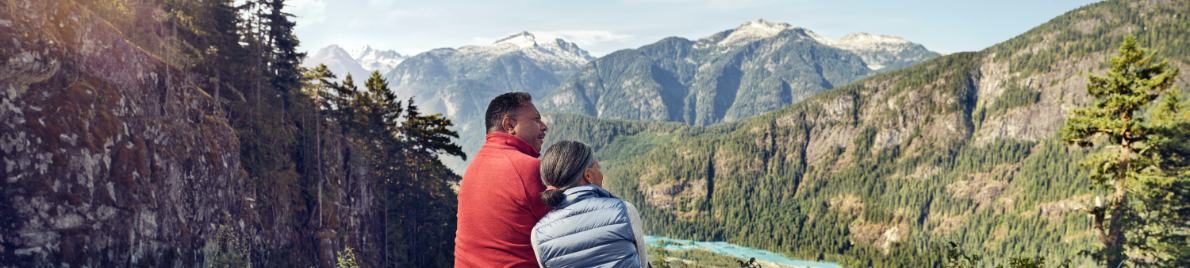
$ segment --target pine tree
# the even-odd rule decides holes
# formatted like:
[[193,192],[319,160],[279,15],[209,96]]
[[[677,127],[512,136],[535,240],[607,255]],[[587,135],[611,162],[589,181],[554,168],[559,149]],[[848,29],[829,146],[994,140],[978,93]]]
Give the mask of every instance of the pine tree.
[[1178,174],[1179,170],[1184,170],[1184,161],[1169,161],[1171,155],[1177,156],[1180,152],[1172,151],[1170,131],[1178,123],[1168,120],[1147,120],[1138,113],[1151,104],[1171,88],[1178,71],[1169,67],[1168,59],[1154,64],[1155,54],[1138,48],[1134,37],[1128,35],[1119,49],[1119,55],[1111,57],[1111,68],[1104,77],[1091,75],[1086,90],[1097,100],[1093,106],[1074,110],[1060,133],[1066,143],[1087,147],[1096,144],[1107,144],[1104,150],[1089,157],[1079,165],[1090,169],[1091,187],[1111,190],[1104,203],[1097,198],[1094,207],[1087,209],[1093,216],[1093,230],[1104,247],[1093,256],[1110,266],[1115,266],[1126,260],[1126,246],[1142,241],[1128,241],[1136,235],[1125,235],[1147,227],[1141,224],[1155,217],[1163,217],[1138,201],[1154,197],[1169,198],[1171,194],[1166,187],[1179,180],[1185,180],[1185,174]]

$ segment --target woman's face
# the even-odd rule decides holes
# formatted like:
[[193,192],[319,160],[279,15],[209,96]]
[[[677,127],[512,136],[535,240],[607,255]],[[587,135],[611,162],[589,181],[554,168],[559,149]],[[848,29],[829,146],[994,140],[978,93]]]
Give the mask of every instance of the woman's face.
[[584,172],[584,178],[585,182],[596,185],[596,186],[603,187],[603,176],[601,171],[599,168],[599,163],[596,159],[591,167],[587,168]]

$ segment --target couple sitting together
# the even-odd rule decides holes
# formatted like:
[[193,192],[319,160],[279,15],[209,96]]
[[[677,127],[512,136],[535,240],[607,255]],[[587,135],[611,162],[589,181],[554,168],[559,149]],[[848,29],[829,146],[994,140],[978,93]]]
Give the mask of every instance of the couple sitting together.
[[463,177],[458,196],[458,217],[454,267],[648,267],[648,258],[639,214],[634,206],[614,196],[602,187],[603,177],[591,148],[580,142],[562,141],[552,146],[538,159],[547,128],[528,93],[514,92],[501,95],[491,101],[485,115],[487,131],[485,144],[474,157]]

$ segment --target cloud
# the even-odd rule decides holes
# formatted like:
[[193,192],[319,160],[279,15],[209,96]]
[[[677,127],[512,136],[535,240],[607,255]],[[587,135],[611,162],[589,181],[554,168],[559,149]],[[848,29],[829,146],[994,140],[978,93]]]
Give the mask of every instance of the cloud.
[[738,9],[751,7],[771,1],[767,0],[621,0],[622,3],[629,4],[653,4],[657,3],[664,4],[675,4],[698,5],[710,8],[723,9]]
[[322,23],[327,19],[326,10],[326,4],[324,0],[291,0],[286,3],[287,7],[286,11],[296,15],[297,28],[298,27]]
[[396,4],[397,0],[367,0],[367,5],[370,7],[378,7],[385,8],[390,7]]
[[495,38],[475,37],[473,37],[473,43],[477,45],[484,46],[492,44],[497,40],[499,39]]
[[576,44],[581,47],[592,47],[603,43],[614,42],[623,43],[632,40],[635,36],[631,35],[599,30],[563,30],[561,31],[530,31],[536,36],[539,41],[550,40],[554,38],[559,38]]
[[431,49],[419,48],[407,48],[403,49],[396,49],[396,51],[402,55],[407,57],[412,56],[425,52],[429,51]]
[[390,11],[386,14],[386,17],[391,20],[414,19],[423,19],[446,18],[451,17],[451,13],[445,9],[433,7],[422,7],[415,9],[398,9]]
[[348,23],[348,27],[352,28],[356,28],[361,27],[368,25],[368,22],[362,19],[357,18],[352,20]]

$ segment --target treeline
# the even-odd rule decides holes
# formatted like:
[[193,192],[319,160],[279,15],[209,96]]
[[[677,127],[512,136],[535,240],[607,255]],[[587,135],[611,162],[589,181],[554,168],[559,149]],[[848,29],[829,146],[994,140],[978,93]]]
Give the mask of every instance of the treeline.
[[[1023,34],[996,45],[988,51],[996,53],[996,61],[1010,60],[1012,69],[1019,70],[1025,75],[1048,72],[1055,63],[1071,59],[1077,59],[1099,52],[1112,53],[1124,40],[1126,34],[1135,35],[1138,43],[1141,47],[1157,48],[1157,53],[1164,58],[1181,59],[1190,58],[1190,21],[1185,18],[1185,11],[1190,8],[1190,3],[1179,1],[1168,2],[1159,5],[1134,1],[1106,1],[1094,4],[1094,8],[1080,8],[1057,17]],[[1104,60],[1109,55],[1103,54]]]
[[[218,101],[220,106],[199,116],[224,116],[238,135],[245,182],[254,198],[253,212],[263,229],[273,230],[265,240],[286,241],[291,244],[255,251],[250,259],[266,266],[293,267],[332,262],[323,251],[340,251],[319,245],[320,241],[353,241],[383,239],[381,248],[356,248],[363,266],[379,267],[416,267],[449,266],[452,261],[456,198],[448,183],[460,178],[441,165],[438,154],[464,155],[449,139],[458,135],[447,128],[453,124],[442,116],[421,114],[414,103],[391,94],[385,80],[375,73],[359,88],[350,77],[342,84],[330,82],[334,75],[323,67],[307,70],[299,66],[306,54],[296,50],[300,42],[293,32],[295,16],[285,11],[286,0],[205,0],[201,1],[155,0],[77,0],[121,31],[129,41],[166,62],[172,71],[161,75],[176,79]],[[337,224],[332,212],[340,209],[329,202],[343,197],[337,196],[338,182],[352,171],[326,165],[332,144],[365,156],[347,166],[365,168],[377,189],[362,189],[375,192],[380,213],[377,224],[383,237],[345,237],[347,233],[326,231]]]

